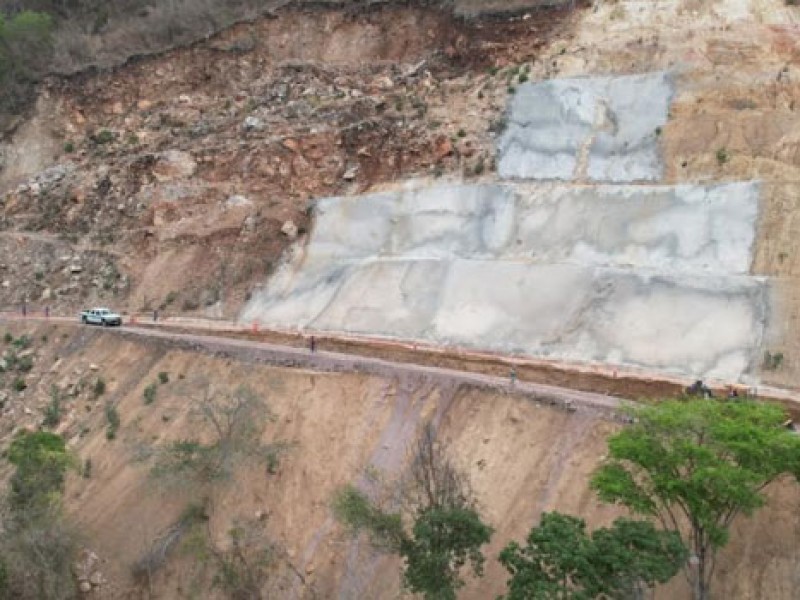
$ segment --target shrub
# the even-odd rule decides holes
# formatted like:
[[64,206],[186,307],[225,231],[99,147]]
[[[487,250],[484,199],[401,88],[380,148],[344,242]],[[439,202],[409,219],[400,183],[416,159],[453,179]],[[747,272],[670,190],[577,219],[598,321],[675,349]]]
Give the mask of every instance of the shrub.
[[31,371],[33,367],[33,360],[31,356],[25,356],[17,359],[15,364],[18,371],[22,373],[27,373]]
[[159,381],[162,385],[168,383],[169,381],[169,376],[167,372],[163,371],[158,373],[158,377]]
[[151,383],[144,389],[143,394],[144,402],[146,405],[150,405],[155,401],[157,392],[157,386],[155,383]]
[[17,468],[11,478],[11,504],[14,509],[27,510],[45,509],[52,505],[54,500],[63,490],[65,473],[71,462],[64,440],[58,435],[47,432],[24,432],[13,440],[8,453],[8,460]]
[[22,392],[28,387],[23,377],[18,377],[13,380],[12,386],[13,390],[17,392]]
[[24,334],[12,342],[12,345],[18,349],[23,350],[28,348],[31,344],[31,340],[30,336]]
[[51,385],[50,402],[45,410],[44,420],[43,422],[44,426],[51,429],[58,425],[61,419],[61,397],[60,392],[57,386]]
[[71,153],[75,151],[75,146],[73,142],[69,141],[68,141],[64,143],[63,147],[63,151],[66,153]]
[[3,337],[4,343],[8,344],[12,343],[14,338],[13,337],[11,333],[7,332],[6,332]]
[[784,357],[783,353],[779,352],[773,353],[766,351],[764,355],[763,367],[764,369],[773,371],[779,369],[783,363]]
[[82,473],[83,478],[87,479],[91,478],[92,474],[92,462],[91,458],[87,458],[84,462]]
[[99,377],[94,384],[93,391],[95,398],[98,398],[104,394],[106,390],[106,384],[103,378]]
[[115,137],[114,133],[106,129],[102,130],[94,137],[94,141],[98,144],[102,145],[110,143],[114,141]]
[[723,147],[716,150],[716,159],[719,165],[723,165],[729,161],[730,157],[728,151]]
[[107,422],[106,439],[111,440],[116,439],[116,435],[121,423],[118,411],[114,405],[108,404],[105,409],[105,414]]

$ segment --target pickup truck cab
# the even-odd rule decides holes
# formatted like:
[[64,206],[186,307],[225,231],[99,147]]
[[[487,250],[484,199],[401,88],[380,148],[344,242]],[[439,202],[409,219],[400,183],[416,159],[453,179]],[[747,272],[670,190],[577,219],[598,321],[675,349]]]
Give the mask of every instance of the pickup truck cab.
[[122,324],[122,320],[121,316],[111,311],[107,308],[94,308],[80,312],[80,321],[84,324],[94,324],[104,326],[119,326]]

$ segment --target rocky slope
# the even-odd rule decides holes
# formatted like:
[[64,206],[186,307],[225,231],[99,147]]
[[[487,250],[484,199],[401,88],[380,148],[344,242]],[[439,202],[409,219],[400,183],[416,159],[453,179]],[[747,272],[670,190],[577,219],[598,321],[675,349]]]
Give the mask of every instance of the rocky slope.
[[459,173],[471,178],[493,169],[492,139],[502,113],[511,75],[488,74],[510,66],[520,73],[552,36],[561,34],[574,12],[553,10],[515,18],[482,18],[465,21],[442,9],[387,6],[366,10],[285,8],[273,17],[237,26],[207,41],[103,73],[90,73],[48,83],[43,89],[33,118],[19,128],[2,150],[0,236],[3,257],[0,305],[47,304],[65,310],[96,301],[134,310],[155,309],[234,316],[252,287],[270,275],[287,244],[308,228],[307,201],[316,197],[362,191],[408,176]]

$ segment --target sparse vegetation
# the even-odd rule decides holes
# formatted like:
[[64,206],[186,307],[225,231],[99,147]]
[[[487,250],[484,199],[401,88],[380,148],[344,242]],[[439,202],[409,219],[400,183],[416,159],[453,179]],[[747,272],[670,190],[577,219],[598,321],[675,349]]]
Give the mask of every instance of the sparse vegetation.
[[425,599],[455,600],[458,589],[463,585],[461,570],[468,566],[476,577],[482,575],[484,560],[480,548],[490,540],[492,529],[482,521],[474,505],[466,479],[451,463],[435,442],[435,431],[428,424],[412,449],[408,478],[400,483],[401,507],[392,507],[388,502],[389,498],[396,497],[395,490],[384,490],[384,499],[374,499],[352,486],[346,486],[338,491],[334,500],[334,515],[354,532],[367,531],[375,548],[399,554],[404,560],[404,587],[413,593],[422,594]]
[[27,373],[31,371],[33,367],[33,358],[29,355],[20,357],[16,357],[14,363],[17,371],[21,373]]
[[106,382],[102,377],[98,377],[93,387],[93,394],[95,398],[98,398],[105,394],[106,390]]
[[144,388],[143,394],[144,404],[149,405],[155,401],[157,393],[157,383],[152,383]]
[[763,363],[763,367],[765,370],[774,371],[779,369],[783,363],[784,359],[784,356],[782,352],[777,352],[773,353],[769,351],[765,351]]
[[197,524],[207,520],[206,508],[202,505],[192,503],[187,506],[176,523],[170,527],[154,541],[141,557],[132,565],[132,574],[136,580],[143,584],[150,586],[154,575],[163,568],[170,556],[186,533]]
[[213,585],[222,590],[232,598],[250,599],[257,600],[263,598],[262,590],[270,575],[270,571],[278,561],[281,553],[276,545],[269,539],[263,523],[256,520],[234,525],[228,532],[229,544],[225,550],[211,548],[211,554],[216,564],[216,573],[213,578]]
[[121,424],[120,416],[116,408],[112,403],[106,404],[105,413],[107,423],[106,436],[107,440],[112,440],[116,438],[117,432]]
[[257,462],[275,460],[287,448],[283,443],[263,444],[259,438],[265,419],[273,418],[264,402],[248,388],[240,388],[231,395],[220,393],[210,386],[205,389],[202,397],[193,400],[192,418],[202,424],[212,436],[213,441],[203,443],[195,439],[177,441],[157,450],[157,458],[151,474],[158,479],[179,484],[189,483],[200,488],[212,486],[216,483],[230,478],[237,466],[253,460]]
[[52,385],[50,393],[50,401],[45,411],[43,423],[44,427],[51,429],[55,427],[59,424],[62,415],[61,402],[61,394],[59,389],[56,385]]
[[30,336],[24,333],[23,335],[16,339],[11,342],[13,346],[19,350],[25,350],[31,346],[32,340]]
[[116,137],[114,133],[106,129],[104,129],[99,132],[93,137],[94,142],[100,145],[104,145],[110,143],[114,141]]

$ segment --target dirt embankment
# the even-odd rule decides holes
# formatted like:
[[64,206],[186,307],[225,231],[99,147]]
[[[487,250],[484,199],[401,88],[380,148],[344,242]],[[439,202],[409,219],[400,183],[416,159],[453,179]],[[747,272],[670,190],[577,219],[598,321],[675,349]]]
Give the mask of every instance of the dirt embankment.
[[[339,484],[358,481],[366,469],[382,469],[392,477],[403,469],[409,444],[428,420],[436,424],[438,438],[469,474],[485,517],[496,528],[484,579],[468,582],[464,598],[494,597],[504,590],[506,575],[493,557],[509,539],[522,539],[541,511],[555,509],[582,515],[593,525],[608,523],[618,512],[598,503],[585,482],[605,452],[605,437],[618,426],[592,411],[567,411],[511,395],[460,385],[433,377],[324,373],[253,362],[246,352],[223,356],[177,348],[165,342],[125,337],[102,330],[49,325],[3,324],[15,339],[28,334],[33,364],[24,393],[11,392],[4,409],[4,444],[13,429],[40,423],[53,383],[65,391],[64,415],[59,428],[83,464],[91,459],[91,476],[69,476],[66,510],[80,527],[88,547],[101,557],[103,579],[98,598],[146,598],[145,590],[131,579],[131,566],[201,492],[197,488],[157,485],[148,475],[154,449],[169,441],[203,438],[210,434],[191,406],[212,385],[217,392],[228,393],[244,383],[266,401],[273,415],[264,414],[262,441],[286,443],[287,449],[276,470],[263,464],[237,469],[234,478],[217,486],[209,526],[214,540],[223,547],[232,524],[259,518],[292,565],[274,574],[281,597],[394,597],[399,591],[398,563],[345,536],[329,511],[332,493]],[[794,546],[800,527],[795,508],[799,498],[796,489],[776,486],[768,508],[737,526],[720,565],[717,591],[722,598],[792,598],[798,561]],[[189,597],[203,577],[197,546],[189,539],[153,580],[159,597]],[[107,439],[106,403],[116,406],[122,423],[114,440]],[[683,582],[678,579],[657,597],[684,597]],[[102,376],[107,390],[95,398],[95,380]],[[143,390],[156,383],[155,399],[147,404]],[[168,375],[168,383],[158,383],[161,371]]]
[[5,168],[0,175],[0,247],[5,258],[0,266],[0,305],[28,302],[73,308],[94,301],[132,309],[155,308],[179,312],[234,316],[251,289],[271,274],[286,247],[309,227],[308,200],[331,195],[356,193],[409,177],[453,174],[476,177],[493,169],[493,137],[500,125],[508,89],[519,78],[496,71],[532,62],[549,39],[564,34],[575,11],[563,9],[544,10],[514,17],[462,19],[441,8],[390,5],[371,9],[289,6],[271,17],[236,26],[191,47],[140,60],[108,72],[83,74],[45,87],[32,120],[21,127],[6,151]]

